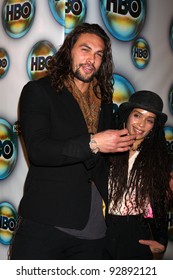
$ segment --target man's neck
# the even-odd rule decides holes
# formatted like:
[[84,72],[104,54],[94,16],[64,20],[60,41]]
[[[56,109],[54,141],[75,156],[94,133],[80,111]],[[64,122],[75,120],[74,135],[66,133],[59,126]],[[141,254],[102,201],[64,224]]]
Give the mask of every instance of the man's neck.
[[74,82],[75,84],[82,93],[86,92],[88,90],[90,83],[89,82],[87,83],[79,80],[75,78],[74,77]]

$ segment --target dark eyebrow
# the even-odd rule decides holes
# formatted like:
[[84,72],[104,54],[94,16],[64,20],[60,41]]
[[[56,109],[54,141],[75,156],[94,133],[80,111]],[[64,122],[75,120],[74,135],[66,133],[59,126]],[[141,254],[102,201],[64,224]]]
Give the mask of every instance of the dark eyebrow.
[[91,49],[87,43],[82,43],[79,45],[80,47],[84,46]]
[[137,110],[138,109],[133,109],[133,113],[137,112],[138,113],[141,115],[142,113]]
[[[85,47],[91,50],[93,49],[86,43],[82,43],[78,46],[83,47]],[[105,50],[99,50],[95,53],[102,53],[103,55],[104,51]]]

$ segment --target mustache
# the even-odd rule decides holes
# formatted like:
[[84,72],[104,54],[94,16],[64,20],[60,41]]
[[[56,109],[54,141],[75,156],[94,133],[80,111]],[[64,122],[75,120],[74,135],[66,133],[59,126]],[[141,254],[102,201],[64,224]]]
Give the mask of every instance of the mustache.
[[93,68],[95,72],[96,70],[96,69],[94,65],[92,64],[94,63],[80,63],[78,67],[77,68],[78,71],[82,66],[88,66]]

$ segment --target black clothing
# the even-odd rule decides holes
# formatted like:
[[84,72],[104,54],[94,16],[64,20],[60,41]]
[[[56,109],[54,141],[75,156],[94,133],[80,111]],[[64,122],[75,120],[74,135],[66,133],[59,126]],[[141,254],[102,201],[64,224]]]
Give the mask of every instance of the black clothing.
[[[36,81],[30,81],[24,87],[22,91],[19,106],[21,131],[28,155],[29,163],[29,169],[25,183],[24,194],[19,206],[19,216],[22,217],[22,222],[18,224],[15,232],[10,254],[10,259],[102,259],[106,227],[102,214],[102,198],[107,204],[108,156],[99,153],[93,154],[89,146],[90,135],[82,112],[78,103],[70,92],[65,87],[61,93],[57,93],[51,85],[49,76]],[[100,107],[98,131],[100,131],[112,128],[112,104],[107,104],[102,102]],[[95,222],[98,217],[99,221]]]
[[[20,100],[20,120],[22,133],[28,154],[30,165],[25,185],[24,195],[21,201],[19,209],[19,215],[28,219],[34,220],[38,222],[68,228],[83,229],[87,223],[90,211],[91,195],[91,180],[94,182],[103,198],[107,201],[107,175],[108,169],[106,156],[99,153],[95,155],[91,151],[89,145],[90,136],[88,132],[84,117],[77,102],[69,91],[65,88],[61,93],[57,93],[51,86],[49,76],[36,81],[30,81],[23,89]],[[101,103],[98,132],[112,127],[112,104]]]
[[150,239],[150,231],[146,222],[145,224],[144,218],[140,215],[119,216],[117,215],[108,215],[108,226],[106,239],[107,241],[107,248],[105,251],[105,259],[129,260],[146,260],[153,259],[152,253],[149,247],[145,245],[138,243],[139,239]]
[[91,259],[95,260],[103,258],[102,253],[103,255],[102,249],[103,250],[105,239],[90,240],[77,238],[73,236],[63,232],[52,226],[38,223],[27,219],[22,219],[18,230],[15,236],[12,251],[11,260],[61,260],[84,260]]

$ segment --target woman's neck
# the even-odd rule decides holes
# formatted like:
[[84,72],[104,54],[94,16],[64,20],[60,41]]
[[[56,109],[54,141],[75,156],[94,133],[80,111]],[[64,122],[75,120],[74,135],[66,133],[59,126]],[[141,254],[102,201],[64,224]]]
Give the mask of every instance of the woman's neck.
[[143,140],[136,140],[133,144],[129,152],[129,157],[131,157],[137,152],[135,151],[139,151],[140,144],[141,144]]

